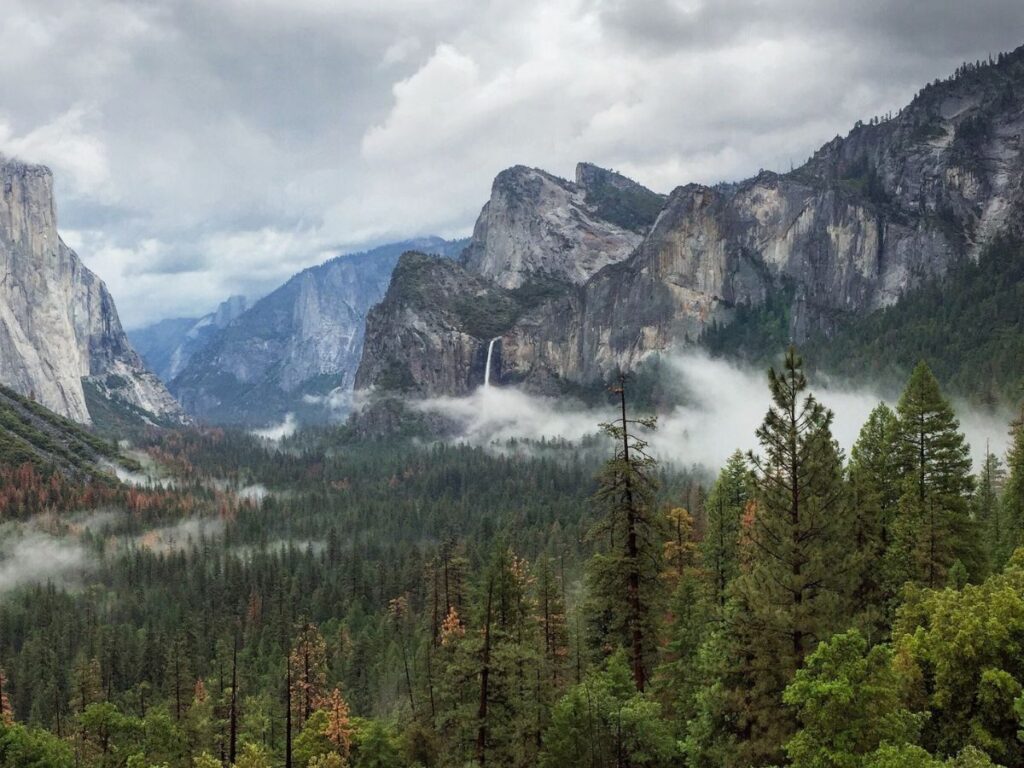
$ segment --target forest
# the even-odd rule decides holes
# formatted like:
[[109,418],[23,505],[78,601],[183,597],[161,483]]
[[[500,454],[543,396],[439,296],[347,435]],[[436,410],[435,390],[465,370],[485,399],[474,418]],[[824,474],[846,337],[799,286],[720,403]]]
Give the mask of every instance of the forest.
[[[372,768],[483,766],[897,768],[1019,766],[1024,760],[1024,420],[1009,424],[1011,448],[975,468],[955,411],[926,363],[916,365],[895,406],[877,405],[847,455],[832,434],[833,413],[813,396],[800,354],[791,348],[765,379],[773,402],[756,432],[757,450],[734,454],[716,475],[652,454],[647,443],[658,422],[633,405],[631,380],[621,381],[599,435],[581,444],[520,441],[484,447],[418,440],[358,440],[343,428],[305,429],[277,443],[223,429],[154,430],[137,438],[133,461],[147,476],[118,483],[34,461],[0,466],[0,620],[0,766],[100,768]],[[16,572],[20,551],[41,558],[36,578]]]

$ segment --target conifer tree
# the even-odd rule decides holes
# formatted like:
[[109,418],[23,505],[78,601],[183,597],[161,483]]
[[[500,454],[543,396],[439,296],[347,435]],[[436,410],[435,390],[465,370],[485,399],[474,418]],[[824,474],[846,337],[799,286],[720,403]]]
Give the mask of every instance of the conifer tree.
[[1004,509],[1001,497],[1006,478],[1004,468],[999,457],[987,450],[984,462],[975,480],[975,490],[972,502],[972,514],[981,534],[984,551],[989,567],[994,570],[1000,570],[1011,554],[1009,547],[1009,527],[1004,517]]
[[732,629],[744,678],[736,697],[737,715],[743,735],[742,758],[756,766],[780,760],[783,745],[795,729],[794,715],[782,705],[782,691],[818,643],[831,635],[839,624],[849,588],[844,560],[849,550],[848,506],[839,450],[831,434],[832,414],[809,394],[800,356],[790,347],[782,371],[769,370],[772,404],[757,434],[763,454],[748,457],[753,467],[753,508],[746,536],[749,559],[748,570],[735,581],[737,602]]
[[1000,549],[1004,562],[1016,547],[1019,547],[1024,540],[1024,406],[1021,413],[1011,426],[1011,444],[1007,454],[1007,476],[1003,498],[1003,517],[1007,526]]
[[684,509],[676,508],[667,512],[669,537],[664,546],[664,561],[663,581],[670,594],[666,619],[666,636],[655,678],[655,689],[665,711],[681,729],[694,714],[700,678],[697,662],[697,656],[708,627],[708,607],[698,562],[697,548],[694,537],[692,516]]
[[616,442],[615,454],[604,466],[598,478],[599,486],[593,502],[604,513],[592,533],[603,549],[590,560],[588,573],[594,612],[602,625],[596,639],[603,648],[620,646],[626,649],[637,691],[645,689],[656,646],[657,602],[661,592],[659,582],[661,547],[660,521],[655,508],[655,460],[647,451],[647,443],[636,434],[636,428],[655,429],[655,420],[646,418],[634,419],[628,418],[625,379],[620,377],[619,386],[613,390],[620,399],[620,416],[615,421],[601,425],[602,431]]
[[730,457],[726,465],[722,470],[705,504],[707,523],[704,537],[700,544],[702,566],[707,576],[711,604],[721,609],[725,606],[728,585],[739,573],[739,558],[738,554],[740,525],[749,497],[749,468],[742,453],[737,450]]
[[309,621],[301,626],[289,656],[289,677],[291,689],[292,724],[300,730],[316,708],[316,704],[325,691],[326,685],[326,643],[318,628]]
[[923,360],[915,368],[898,405],[899,431],[899,458],[903,475],[903,487],[895,527],[894,569],[903,579],[931,588],[944,586],[949,570],[958,559],[962,562],[972,576],[979,574],[983,567],[977,529],[970,516],[969,499],[973,487],[969,450],[952,408],[941,392],[937,381]]
[[8,680],[2,667],[0,667],[0,725],[10,725],[14,723],[13,714],[13,710],[10,703],[8,688]]
[[899,434],[899,422],[894,411],[882,402],[871,412],[851,450],[849,469],[853,556],[851,564],[851,610],[868,640],[874,642],[885,637],[888,633],[901,582],[886,573],[885,568],[902,486],[901,474],[897,457]]
[[550,720],[550,712],[568,682],[569,636],[566,612],[561,585],[557,579],[549,557],[542,555],[535,568],[536,573],[533,602],[535,613],[535,622],[539,631],[539,660],[536,671],[535,697],[537,717],[535,741],[540,744]]

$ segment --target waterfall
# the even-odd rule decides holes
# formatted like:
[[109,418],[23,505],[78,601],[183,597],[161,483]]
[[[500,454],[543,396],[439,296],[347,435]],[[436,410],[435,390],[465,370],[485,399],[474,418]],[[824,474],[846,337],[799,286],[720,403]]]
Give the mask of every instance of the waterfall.
[[490,376],[492,356],[495,342],[499,341],[501,337],[495,337],[489,342],[486,360],[484,384],[485,388],[490,386]]

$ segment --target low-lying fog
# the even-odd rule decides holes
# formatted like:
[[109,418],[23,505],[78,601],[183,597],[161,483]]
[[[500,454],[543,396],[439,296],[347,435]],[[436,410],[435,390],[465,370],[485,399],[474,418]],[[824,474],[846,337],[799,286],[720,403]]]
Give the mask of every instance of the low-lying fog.
[[[672,383],[687,393],[686,404],[660,416],[657,431],[647,436],[658,459],[686,465],[700,464],[715,473],[735,449],[757,449],[755,433],[767,410],[770,400],[766,372],[693,352],[667,357],[667,370],[678,379]],[[563,439],[575,441],[594,433],[598,423],[616,418],[613,408],[593,409],[571,401],[528,394],[511,387],[482,387],[462,398],[443,397],[414,402],[415,409],[444,416],[459,426],[461,439],[477,445],[499,445],[511,439]],[[835,414],[833,432],[840,445],[848,452],[873,407],[886,398],[873,391],[811,380],[810,391]],[[954,402],[962,428],[970,443],[975,467],[980,466],[987,444],[992,452],[1002,456],[1008,444],[1009,413],[991,414]]]

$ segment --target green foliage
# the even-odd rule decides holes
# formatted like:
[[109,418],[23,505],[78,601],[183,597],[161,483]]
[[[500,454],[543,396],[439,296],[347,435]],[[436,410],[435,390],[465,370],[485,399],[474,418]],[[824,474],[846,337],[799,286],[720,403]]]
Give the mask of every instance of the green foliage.
[[1007,477],[1004,495],[998,507],[1002,513],[1000,517],[1005,521],[1005,527],[996,546],[996,565],[1004,562],[1012,549],[1024,543],[1024,408],[1019,416],[1014,422],[1011,429],[1012,442],[1007,455]]
[[922,719],[906,710],[901,702],[898,680],[891,663],[892,650],[886,646],[876,646],[869,650],[867,642],[859,632],[854,630],[836,636],[819,646],[785,691],[784,702],[796,710],[801,729],[785,745],[793,768],[859,768],[881,745],[902,746],[916,743]]
[[67,743],[43,729],[16,724],[6,725],[0,721],[0,767],[5,768],[70,768],[74,763],[73,752]]
[[899,433],[899,422],[895,413],[885,404],[880,404],[871,413],[851,451],[848,473],[851,495],[854,554],[852,562],[852,609],[862,630],[871,641],[887,637],[902,584],[898,577],[885,569],[902,488],[902,477],[897,457]]
[[746,460],[739,450],[731,455],[711,491],[705,504],[706,532],[700,544],[701,558],[708,575],[711,602],[720,608],[724,607],[727,595],[727,586],[739,575],[739,551],[741,522],[750,498],[750,483],[749,470]]
[[593,768],[601,768],[609,764],[609,756],[617,756],[618,764],[642,768],[677,766],[679,758],[678,749],[667,723],[661,719],[660,706],[636,690],[626,655],[620,651],[607,659],[602,669],[593,672],[581,683],[573,687],[556,706],[540,763],[543,768],[559,768],[570,765]]
[[650,191],[639,185],[615,183],[606,174],[597,174],[593,180],[587,184],[586,195],[586,202],[598,216],[621,227],[638,232],[645,232],[654,222],[663,207],[665,200],[664,196]]
[[952,408],[941,392],[937,381],[923,361],[915,369],[898,405],[899,430],[897,459],[903,475],[904,485],[895,522],[891,562],[893,571],[900,574],[901,580],[912,581],[934,588],[945,583],[948,571],[958,559],[967,567],[969,574],[976,578],[982,575],[985,567],[977,527],[969,513],[969,497],[973,487],[969,450]]
[[1017,735],[1019,724],[1014,712],[1014,702],[1021,696],[1024,664],[1019,648],[1024,647],[1024,551],[1017,551],[1004,573],[994,575],[982,583],[954,589],[916,591],[900,610],[893,637],[898,667],[908,701],[930,713],[922,734],[922,746],[937,754],[952,755],[968,744],[982,750],[1002,764],[1019,765],[1024,759],[1024,749]]
[[843,565],[850,552],[848,504],[838,449],[831,435],[832,414],[806,391],[807,383],[799,356],[790,348],[782,372],[769,371],[772,404],[757,434],[764,455],[752,456],[754,510],[746,533],[748,566],[733,584],[737,607],[731,624],[742,678],[738,683],[736,715],[748,737],[742,747],[749,762],[759,764],[773,760],[796,726],[791,713],[781,706],[783,689],[817,643],[839,628],[850,586]]
[[627,650],[638,690],[643,691],[650,674],[657,636],[658,594],[658,577],[660,569],[661,520],[654,503],[656,496],[655,459],[647,452],[647,443],[635,433],[639,429],[654,429],[654,419],[628,419],[626,407],[625,382],[620,382],[621,419],[601,425],[604,433],[615,442],[615,454],[603,467],[598,477],[598,488],[592,500],[600,516],[591,534],[601,547],[588,564],[592,622],[596,630],[592,642],[604,648],[622,647]]

